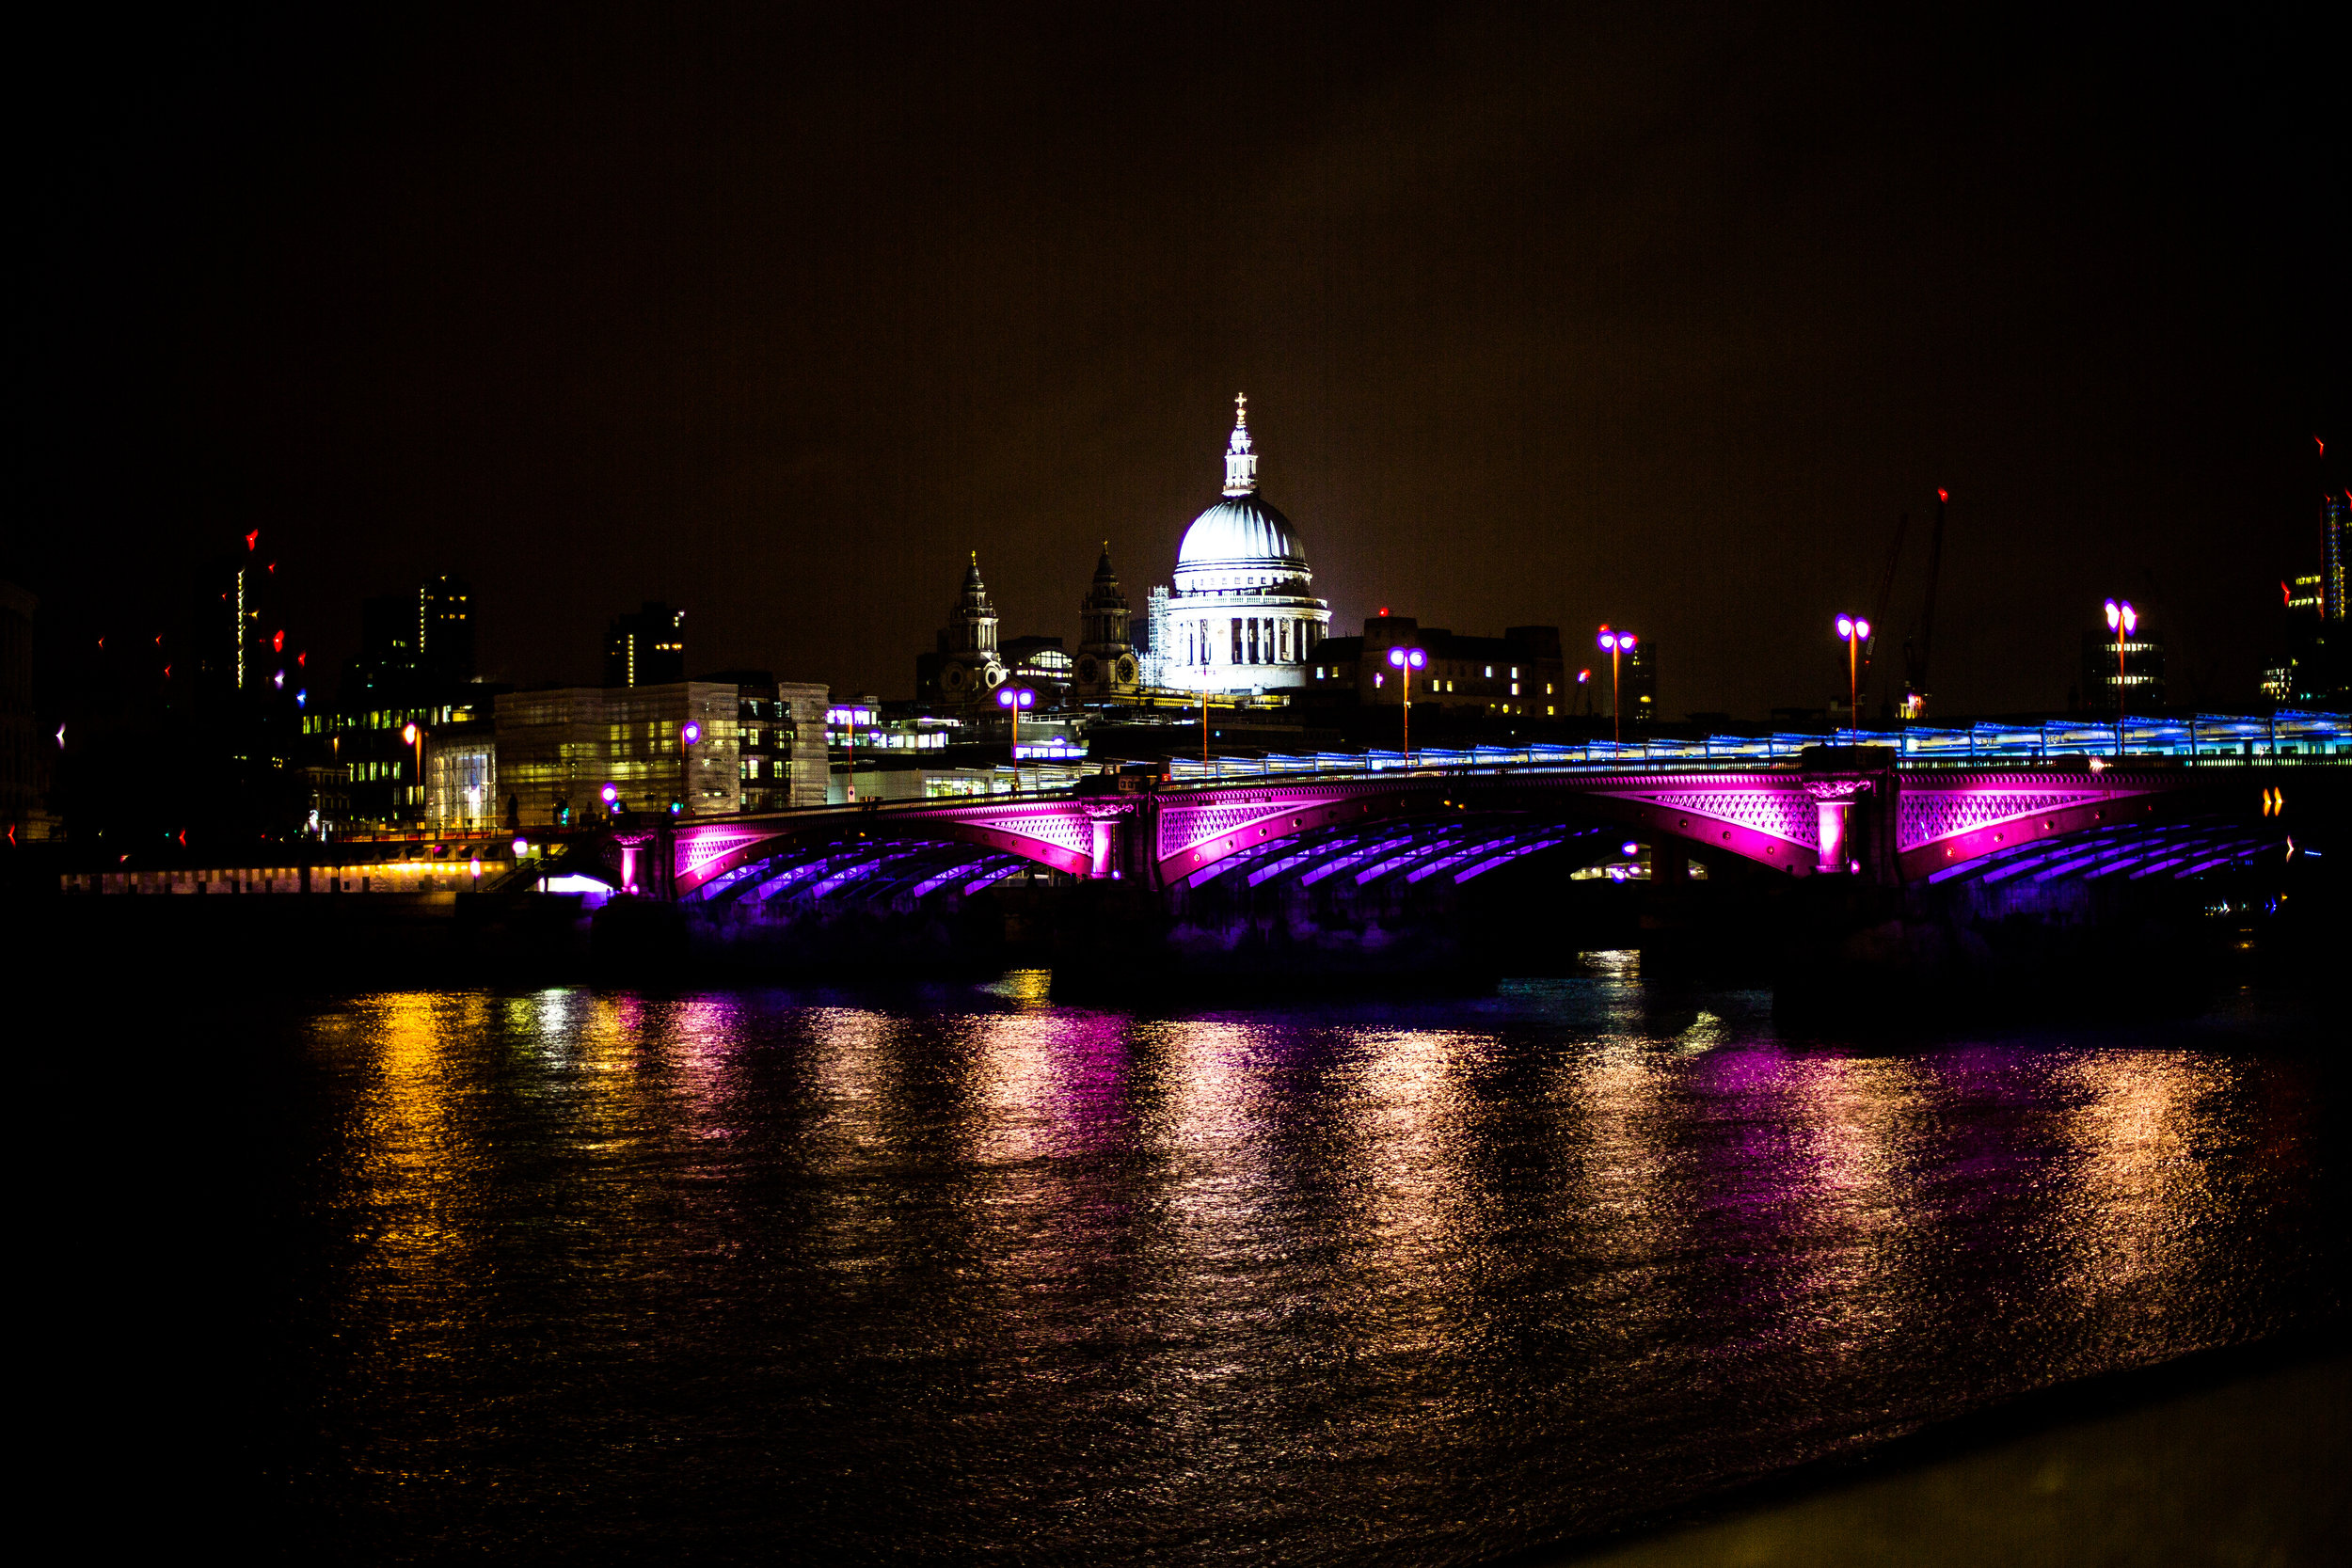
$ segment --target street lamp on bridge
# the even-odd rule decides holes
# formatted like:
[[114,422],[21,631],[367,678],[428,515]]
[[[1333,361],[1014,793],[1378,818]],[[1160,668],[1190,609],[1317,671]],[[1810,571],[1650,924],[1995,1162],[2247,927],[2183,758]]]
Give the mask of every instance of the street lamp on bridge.
[[1417,647],[1392,646],[1389,651],[1388,659],[1391,666],[1402,672],[1403,692],[1402,747],[1406,767],[1411,767],[1411,752],[1409,743],[1410,681],[1412,672],[1426,667],[1427,656],[1423,649]]
[[998,689],[995,699],[1000,706],[1007,708],[1011,718],[1011,754],[1015,774],[1015,787],[1018,792],[1020,780],[1018,744],[1019,713],[1034,705],[1036,696],[1034,689],[1024,687],[1004,686]]
[[1850,673],[1850,743],[1858,743],[1858,649],[1870,637],[1870,624],[1866,618],[1840,613],[1836,622],[1837,634],[1848,647]]
[[1622,721],[1620,689],[1621,673],[1620,662],[1623,656],[1630,653],[1637,647],[1638,638],[1630,631],[1613,631],[1606,623],[1599,629],[1597,640],[1598,646],[1611,654],[1613,684],[1613,747],[1622,747]]
[[401,733],[403,741],[415,750],[415,772],[419,805],[423,806],[426,798],[422,749],[424,732],[421,726],[412,721],[405,724]]
[[2111,598],[2105,601],[2105,614],[2107,626],[2115,636],[2118,665],[2117,755],[2120,759],[2125,752],[2124,711],[2126,666],[2126,640],[2135,631],[2137,620],[2137,610],[2128,600],[2119,601]]

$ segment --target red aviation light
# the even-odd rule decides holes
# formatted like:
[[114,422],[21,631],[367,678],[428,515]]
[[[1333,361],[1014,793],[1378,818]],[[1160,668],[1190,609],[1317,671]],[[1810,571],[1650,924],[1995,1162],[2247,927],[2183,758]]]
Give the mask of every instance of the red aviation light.
[[1937,493],[1940,503],[1947,503],[1949,497],[1948,489],[1939,487]]
[[244,536],[249,551],[254,551],[257,547],[259,531],[255,530]]
[[285,642],[285,632],[281,629],[273,634],[272,644],[273,653],[282,653]]

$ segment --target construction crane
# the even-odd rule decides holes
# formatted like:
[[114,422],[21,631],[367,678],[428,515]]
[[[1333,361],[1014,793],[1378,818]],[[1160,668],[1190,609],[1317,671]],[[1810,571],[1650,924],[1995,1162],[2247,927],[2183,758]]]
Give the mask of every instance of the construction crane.
[[1899,515],[1898,527],[1874,604],[1871,618],[1872,634],[1866,645],[1863,657],[1865,671],[1868,671],[1874,656],[1877,638],[1887,625],[1893,587],[1908,526],[1909,513],[1905,511]]
[[1916,644],[1907,636],[1904,646],[1905,686],[1900,716],[1908,721],[1923,718],[1929,699],[1932,638],[1941,556],[1949,492],[1939,487],[1937,510],[1931,538],[1922,612]]

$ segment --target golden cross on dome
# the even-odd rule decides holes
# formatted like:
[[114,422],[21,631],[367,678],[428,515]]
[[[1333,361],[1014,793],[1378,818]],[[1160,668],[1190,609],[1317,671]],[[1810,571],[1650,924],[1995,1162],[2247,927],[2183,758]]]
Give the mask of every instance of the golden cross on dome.
[[1241,393],[1236,396],[1237,417],[1237,424],[1246,426],[1247,419],[1247,402],[1246,393]]

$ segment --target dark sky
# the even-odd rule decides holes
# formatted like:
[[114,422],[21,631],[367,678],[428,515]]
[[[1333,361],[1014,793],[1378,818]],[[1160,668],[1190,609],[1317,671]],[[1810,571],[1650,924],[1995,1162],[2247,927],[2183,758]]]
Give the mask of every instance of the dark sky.
[[1834,612],[1869,605],[1897,515],[1953,490],[1932,683],[1943,713],[2058,705],[2103,594],[2131,594],[2172,641],[2175,699],[2247,705],[2284,572],[2316,565],[2319,433],[2345,441],[2346,160],[2339,66],[2310,12],[2071,21],[2051,8],[1442,8],[1386,21],[1366,7],[469,8],[323,23],[312,13],[183,19],[144,33],[122,14],[18,52],[15,563],[73,633],[123,622],[191,559],[258,525],[296,597],[296,635],[334,661],[355,645],[358,598],[444,569],[475,582],[486,673],[591,680],[605,618],[645,595],[685,605],[695,669],[741,664],[901,696],[975,546],[1011,634],[1075,631],[1075,605],[1105,537],[1135,597],[1168,575],[1184,524],[1216,497],[1232,393],[1248,391],[1267,496],[1298,522],[1340,631],[1383,604],[1466,632],[1555,621],[1581,646],[1601,619],[1645,630],[1661,650],[1666,711],[1818,704],[1843,684]]

